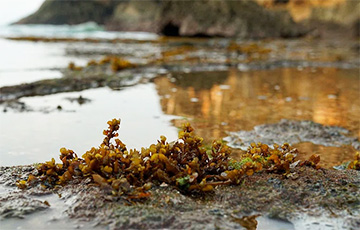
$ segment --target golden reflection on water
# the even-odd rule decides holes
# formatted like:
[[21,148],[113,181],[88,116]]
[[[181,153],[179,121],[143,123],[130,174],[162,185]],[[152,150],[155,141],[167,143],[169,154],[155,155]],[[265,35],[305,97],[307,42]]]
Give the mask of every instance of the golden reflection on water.
[[293,146],[300,150],[301,150],[301,154],[297,157],[302,160],[309,159],[309,157],[313,154],[319,154],[321,157],[320,166],[322,167],[329,168],[331,167],[347,161],[352,160],[353,156],[356,151],[352,146],[334,147],[330,147],[318,145],[314,144],[310,142],[306,142],[302,143],[294,144]]
[[[227,136],[226,131],[250,130],[257,125],[268,123],[276,123],[282,119],[303,120],[311,120],[326,125],[334,125],[343,127],[350,130],[354,136],[360,136],[360,109],[359,70],[342,70],[334,68],[307,68],[303,69],[289,68],[277,68],[279,69],[242,72],[235,70],[224,72],[181,73],[173,74],[172,78],[159,77],[154,80],[159,94],[162,110],[168,114],[180,116],[191,119],[191,124],[196,128],[197,133],[209,141]],[[342,158],[337,158],[339,151],[325,148],[315,150],[320,154],[327,154],[325,161],[332,163],[350,159],[353,151]],[[313,149],[299,145],[300,150],[313,151]],[[184,120],[176,120],[174,125],[179,126]]]

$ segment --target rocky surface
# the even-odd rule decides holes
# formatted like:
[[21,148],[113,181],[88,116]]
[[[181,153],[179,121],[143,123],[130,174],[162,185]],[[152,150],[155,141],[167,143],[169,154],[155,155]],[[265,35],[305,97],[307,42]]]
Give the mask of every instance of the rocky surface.
[[[89,2],[79,1],[45,1],[37,12],[17,22],[19,24],[77,24],[89,21],[94,21],[97,23],[104,24],[108,30],[131,31],[141,31],[152,32],[172,36],[212,36],[254,38],[279,37],[297,37],[304,34],[306,31],[295,23],[287,12],[279,11],[269,11],[253,1],[212,1],[208,0],[196,1],[132,1],[93,1]],[[58,11],[59,6],[64,10]]]
[[349,131],[343,128],[334,126],[327,126],[311,121],[294,121],[283,119],[278,123],[255,126],[253,130],[247,131],[231,132],[229,137],[226,138],[230,146],[236,148],[240,148],[244,150],[253,142],[261,142],[270,145],[274,143],[285,143],[294,144],[302,142],[310,142],[318,145],[329,146],[335,146],[340,147],[343,145],[352,145],[355,149],[360,150],[360,141],[355,137],[349,137]]
[[25,196],[19,195],[10,194],[7,196],[3,196],[5,197],[0,198],[1,205],[0,206],[0,216],[3,218],[24,218],[25,215],[28,214],[44,210],[48,208],[49,206],[45,203],[39,200],[29,198]]
[[63,92],[70,92],[81,91],[87,89],[108,86],[115,89],[122,87],[133,85],[139,82],[140,79],[134,79],[134,77],[124,73],[118,75],[114,74],[110,76],[108,76],[102,73],[98,73],[84,77],[80,75],[73,77],[68,77],[57,79],[42,80],[36,82],[23,84],[15,86],[1,87],[0,102],[9,101],[23,97],[29,96],[44,95],[48,95]]
[[107,19],[112,15],[114,7],[117,5],[116,1],[102,1],[98,0],[92,1],[78,1],[74,0],[70,1],[56,1],[48,0],[43,3],[39,9],[35,13],[28,16],[24,18],[17,22],[17,24],[52,24],[56,25],[67,24],[73,25],[74,24],[78,24],[90,21],[94,21],[100,24],[104,24]]
[[[257,173],[251,176],[245,176],[241,185],[235,186],[220,186],[213,192],[202,194],[183,194],[174,188],[165,184],[152,186],[150,199],[142,200],[130,200],[125,197],[113,196],[110,191],[104,190],[96,186],[89,180],[75,180],[66,186],[49,189],[45,189],[39,186],[24,190],[13,188],[16,179],[25,179],[29,173],[37,173],[33,166],[19,166],[15,167],[0,167],[0,186],[11,190],[6,193],[0,193],[0,214],[2,221],[12,220],[8,218],[25,218],[22,222],[27,220],[26,214],[33,214],[29,219],[34,218],[35,213],[40,216],[42,226],[58,226],[62,223],[79,227],[78,223],[87,223],[91,229],[107,227],[111,229],[154,229],[162,228],[177,229],[181,228],[198,229],[255,229],[257,224],[256,217],[260,215],[266,217],[288,221],[298,227],[300,219],[302,226],[317,226],[310,217],[323,218],[324,222],[335,228],[357,229],[360,225],[358,217],[360,208],[360,172],[353,170],[340,171],[321,169],[317,170],[307,167],[295,167],[288,176],[264,172]],[[55,219],[48,215],[57,211]],[[17,200],[16,206],[13,200]]]
[[[135,0],[123,1],[102,1],[98,0],[89,2],[79,1],[53,1],[47,0],[37,12],[17,22],[19,24],[77,24],[92,21],[105,26],[108,30],[131,31],[147,31],[172,36],[212,36],[254,38],[277,37],[297,37],[309,32],[312,36],[329,37],[337,36],[342,39],[346,36],[350,37],[359,36],[359,16],[360,2],[351,0],[326,0],[322,1],[312,0],[290,0],[282,1],[274,0],[234,1],[211,1],[207,0],[195,1],[139,1]],[[59,6],[64,10],[58,11]]]
[[[68,40],[42,38],[38,37],[35,41],[59,42],[69,42],[70,46],[66,50],[67,55],[72,55],[81,57],[86,56],[94,57],[87,66],[75,66],[79,69],[62,68],[57,70],[62,72],[63,78],[49,79],[23,84],[0,87],[0,104],[10,102],[26,96],[47,95],[64,92],[81,91],[87,89],[107,86],[113,89],[119,89],[123,87],[134,85],[141,82],[145,82],[159,75],[165,75],[179,72],[188,73],[186,72],[201,73],[219,71],[226,71],[230,68],[236,68],[244,72],[256,70],[283,68],[320,68],[324,67],[344,69],[356,69],[359,64],[358,54],[350,49],[358,43],[353,42],[343,43],[323,42],[322,44],[307,42],[300,40],[276,40],[269,42],[232,41],[228,39],[220,39],[174,38],[142,42],[125,40],[113,41],[102,41],[92,40],[87,43],[82,39],[78,40],[74,39]],[[112,68],[111,63],[91,64],[113,56],[121,57],[131,62],[131,66],[115,72]],[[24,110],[23,105],[12,103],[9,107],[18,107]],[[16,40],[34,41],[28,37],[16,38]],[[318,54],[309,60],[307,53],[316,53]],[[297,46],[304,50],[304,55],[299,55]],[[283,50],[283,46],[288,47]]]
[[255,0],[261,5],[270,10],[278,10],[280,9],[285,10],[290,13],[291,17],[297,22],[312,30],[311,34],[318,37],[327,38],[336,36],[339,39],[359,37],[359,26],[358,22],[360,18],[359,12],[360,8],[360,2],[351,0],[321,0],[323,1],[312,0]]

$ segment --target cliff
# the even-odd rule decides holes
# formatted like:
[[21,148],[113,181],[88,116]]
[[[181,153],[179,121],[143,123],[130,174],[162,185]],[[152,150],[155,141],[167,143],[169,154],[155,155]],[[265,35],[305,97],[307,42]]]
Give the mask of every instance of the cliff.
[[335,35],[337,32],[340,37],[349,36],[360,36],[360,1],[352,0],[256,0],[257,3],[270,10],[286,10],[291,16],[294,21],[300,23],[306,27],[313,30],[317,30],[318,33],[322,33],[323,37]]
[[277,37],[296,37],[304,34],[304,29],[296,24],[288,13],[282,10],[268,10],[253,1],[213,1],[209,0],[187,1],[161,1],[157,0],[145,1],[128,0],[124,1],[105,0],[87,1],[74,0],[70,1],[50,0],[46,0],[37,12],[17,22],[19,24],[76,24],[91,21],[104,25],[108,30],[127,31],[144,31],[173,36],[216,36],[231,37],[254,38]]
[[90,21],[93,21],[99,24],[103,24],[113,15],[113,10],[117,4],[115,1],[109,1],[99,0],[91,1],[71,0],[67,1],[55,0],[46,0],[41,6],[35,13],[24,18],[14,24],[52,24],[56,25],[67,24],[73,25],[74,24],[78,24]]

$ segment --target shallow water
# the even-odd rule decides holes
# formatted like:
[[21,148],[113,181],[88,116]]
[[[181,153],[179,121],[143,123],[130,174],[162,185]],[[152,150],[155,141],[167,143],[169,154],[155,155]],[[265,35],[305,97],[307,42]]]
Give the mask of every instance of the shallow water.
[[[97,221],[95,217],[85,217],[81,220],[69,218],[67,215],[77,211],[73,207],[75,202],[80,199],[78,195],[65,193],[60,195],[53,193],[45,195],[25,195],[29,199],[33,199],[37,201],[43,202],[47,201],[50,206],[44,210],[35,210],[26,215],[17,215],[22,217],[20,218],[0,218],[1,229],[28,229],[30,225],[32,229],[105,229],[113,229],[109,226],[96,226]],[[255,222],[257,230],[299,230],[302,228],[294,228],[293,223],[268,218],[265,216],[257,216]],[[19,188],[10,188],[0,184],[0,196],[6,196],[5,191],[9,194],[11,192],[19,192]]]
[[72,61],[79,64],[85,65],[89,58],[80,58],[66,54],[65,48],[69,45],[62,43],[51,44],[49,43],[36,43],[25,41],[13,41],[0,38],[0,62],[0,87],[32,82],[39,80],[45,79],[58,78],[62,76],[61,72],[57,69],[67,67],[68,63]]
[[[303,120],[310,120],[325,125],[341,126],[351,131],[351,135],[359,137],[360,133],[360,100],[359,77],[357,69],[315,68],[306,68],[300,70],[296,68],[278,68],[270,70],[258,70],[243,72],[235,69],[225,72],[173,74],[172,78],[161,77],[154,79],[160,99],[162,109],[165,113],[188,118],[199,134],[209,140],[223,138],[231,131],[246,130],[251,130],[254,126],[262,124],[277,123],[282,119]],[[311,155],[314,151],[322,156],[322,161],[325,166],[332,166],[351,159],[356,149],[345,147],[342,152],[342,147],[323,147],[316,145],[297,144],[299,150],[304,152],[304,156]],[[177,127],[183,120],[178,120],[174,122]]]
[[[151,33],[135,32],[112,32],[104,31],[104,28],[93,23],[86,23],[72,26],[68,25],[22,25],[0,26],[0,87],[32,82],[44,79],[58,78],[62,76],[60,69],[67,67],[70,62],[74,62],[77,66],[85,66],[90,59],[99,59],[102,55],[95,53],[100,49],[102,54],[105,52],[110,53],[115,52],[135,56],[130,60],[139,62],[137,53],[146,51],[147,54],[152,55],[151,51],[153,47],[146,45],[137,44],[137,47],[132,47],[135,45],[126,46],[107,44],[88,44],[83,42],[71,43],[61,42],[51,43],[7,40],[6,37],[33,36],[48,37],[75,38],[80,39],[84,38],[103,39],[118,39],[149,40],[158,39],[157,35]],[[79,49],[83,54],[78,54]]]
[[[107,42],[94,43],[76,42],[36,42],[7,40],[0,37],[0,49],[4,51],[0,53],[0,87],[53,78],[62,77],[61,71],[72,61],[83,67],[91,59],[98,59],[106,54],[117,54],[135,63],[151,65],[160,73],[163,69],[167,75],[153,79],[153,83],[140,85],[120,91],[112,91],[108,89],[97,89],[74,93],[64,93],[50,96],[22,98],[18,106],[28,112],[23,114],[11,109],[0,114],[1,140],[0,165],[26,164],[47,160],[53,157],[57,158],[58,149],[63,146],[74,149],[81,155],[85,150],[101,142],[102,137],[101,132],[106,126],[106,121],[115,117],[122,118],[121,138],[131,147],[141,148],[155,141],[162,134],[167,135],[170,141],[176,139],[176,127],[180,126],[184,119],[174,119],[172,125],[168,122],[175,116],[190,120],[199,135],[203,136],[207,142],[228,136],[228,132],[253,129],[255,125],[275,123],[284,118],[294,120],[310,120],[325,125],[336,125],[350,130],[352,136],[360,137],[360,89],[359,69],[355,68],[358,54],[352,49],[352,45],[334,41],[321,43],[309,40],[267,41],[232,41],[224,39],[180,39],[160,40],[154,43],[148,41],[138,42],[134,40],[152,40],[160,38],[154,34],[139,33],[105,32],[103,28],[91,23],[77,26],[53,26],[35,25],[2,27],[0,36],[37,36],[75,38],[126,39],[134,39],[133,43],[121,41],[114,44]],[[303,158],[314,152],[324,156],[322,162],[330,167],[350,159],[355,150],[350,147],[327,147],[311,144],[301,143],[295,146],[304,151]],[[231,51],[230,47],[231,41],[249,50],[244,53],[237,50]],[[91,99],[90,103],[78,104],[75,100],[80,96]],[[200,71],[206,69],[217,69],[213,66],[219,66],[225,70],[232,66],[229,71]],[[136,74],[147,74],[146,70],[140,71]],[[59,104],[63,110],[56,109]]]
[[[68,218],[66,211],[71,207],[72,203],[71,199],[65,201],[56,194],[48,194],[50,195],[34,196],[28,196],[29,200],[31,198],[42,202],[46,201],[49,203],[50,207],[46,209],[22,216],[22,218],[8,218],[0,219],[1,223],[1,229],[29,229],[29,225],[31,229],[97,229],[102,229],[93,225],[88,222],[81,221],[75,220]],[[7,189],[8,194],[11,190],[13,192],[18,189],[11,189],[10,191],[4,186],[0,184],[0,191],[3,189]],[[2,195],[0,192],[0,196]]]
[[[170,122],[175,116],[165,115],[161,110],[157,93],[153,84],[141,84],[136,86],[118,91],[114,91],[107,88],[92,89],[81,92],[65,93],[47,96],[40,96],[20,99],[31,109],[36,111],[23,113],[10,110],[0,113],[1,139],[0,146],[1,152],[0,165],[13,165],[30,164],[36,162],[43,162],[49,160],[53,157],[58,161],[59,151],[61,147],[72,149],[80,156],[92,147],[100,145],[103,139],[102,130],[107,128],[107,121],[114,118],[121,118],[120,133],[119,138],[130,148],[137,148],[146,147],[155,142],[161,135],[165,135],[171,140],[177,139],[177,130]],[[80,95],[92,101],[80,105],[76,100]],[[62,110],[56,109],[60,105]]]
[[[349,130],[351,135],[359,137],[360,103],[358,70],[344,70],[332,68],[309,68],[302,70],[294,68],[279,68],[270,70],[257,70],[244,72],[234,69],[229,71],[213,72],[179,73],[155,78],[152,83],[142,84],[116,91],[105,88],[87,90],[82,92],[64,93],[53,95],[24,98],[20,100],[30,112],[21,113],[10,109],[6,112],[0,113],[1,129],[0,140],[1,156],[0,165],[9,165],[28,164],[58,158],[58,152],[61,147],[66,147],[74,150],[80,155],[93,146],[100,144],[102,137],[102,130],[106,128],[106,121],[116,117],[121,118],[120,138],[131,148],[145,147],[154,142],[162,135],[167,136],[170,142],[177,138],[176,130],[185,120],[189,120],[199,134],[207,141],[226,137],[230,131],[250,130],[257,125],[277,122],[282,119],[311,120],[324,125],[334,125],[343,127]],[[323,167],[331,167],[352,159],[355,150],[352,146],[328,147],[311,143],[300,143],[295,145],[301,152],[300,159],[305,159],[314,153],[321,154]],[[82,105],[78,99],[80,95],[85,99]],[[61,110],[56,108],[61,105]]]
[[[294,120],[310,120],[325,125],[334,125],[343,127],[349,130],[351,136],[360,137],[360,87],[359,70],[350,65],[337,61],[354,59],[354,53],[346,57],[349,51],[336,44],[328,46],[320,44],[315,47],[306,45],[307,41],[265,41],[259,43],[274,51],[264,58],[256,52],[247,55],[234,53],[230,55],[227,49],[228,41],[222,40],[211,41],[200,48],[195,43],[195,48],[186,53],[183,45],[190,40],[174,40],[171,47],[161,43],[127,43],[109,44],[105,42],[97,44],[79,42],[73,43],[52,43],[4,40],[0,37],[0,49],[7,51],[0,53],[0,86],[19,84],[44,79],[61,77],[61,68],[65,68],[71,60],[78,65],[85,65],[89,59],[98,59],[106,54],[118,54],[136,63],[148,63],[160,58],[164,65],[154,65],[154,68],[164,70],[162,75],[153,79],[151,83],[140,84],[117,91],[106,88],[91,89],[80,92],[61,93],[53,95],[22,98],[19,105],[25,112],[9,108],[0,114],[0,165],[17,165],[48,161],[52,158],[58,159],[60,147],[72,148],[80,156],[87,150],[100,144],[103,138],[102,132],[106,127],[106,121],[115,118],[121,118],[120,139],[130,148],[146,147],[155,142],[161,135],[165,135],[170,142],[177,138],[177,129],[185,120],[190,121],[199,135],[204,137],[206,142],[228,136],[230,131],[251,130],[257,125],[279,122],[282,118]],[[77,226],[86,230],[89,226],[66,220],[66,214],[58,216],[67,207],[56,195],[40,197],[50,202],[52,208],[31,215],[21,221],[11,219],[0,222],[3,228],[25,228],[30,225],[37,228],[64,227],[72,228]],[[87,25],[87,28],[63,28],[57,31],[61,27],[24,27],[12,33],[18,36],[33,35],[83,38],[87,37],[102,38],[136,38],[136,34],[113,34],[105,32],[100,28]],[[356,149],[350,146],[328,147],[307,142],[294,145],[302,153],[299,158],[304,159],[314,153],[321,154],[321,166],[331,167],[351,159]],[[325,229],[335,223],[323,220],[324,226],[309,217],[289,223],[258,217],[258,229]],[[204,60],[222,65],[223,69],[233,66],[229,71],[200,71],[196,69]],[[262,66],[253,69],[245,64],[255,58]],[[284,59],[291,60],[310,61],[297,63],[276,62]],[[0,186],[0,195],[10,193],[7,188]],[[156,39],[150,36],[139,34],[138,39]],[[167,63],[180,70],[176,72],[166,67]],[[317,60],[328,63],[310,65]],[[275,61],[270,65],[264,65],[266,60]],[[167,50],[176,54],[166,57]],[[209,65],[209,70],[215,65]]]

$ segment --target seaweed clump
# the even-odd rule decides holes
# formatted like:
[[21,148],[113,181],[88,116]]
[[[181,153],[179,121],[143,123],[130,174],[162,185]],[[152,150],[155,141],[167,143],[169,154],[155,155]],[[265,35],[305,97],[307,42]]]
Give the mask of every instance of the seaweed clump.
[[74,62],[70,62],[68,65],[68,69],[74,71],[81,71],[83,68],[79,66],[76,66]]
[[179,140],[173,144],[169,144],[164,136],[161,136],[157,143],[152,145],[148,148],[143,148],[139,151],[135,149],[128,150],[125,144],[117,138],[120,120],[114,119],[108,122],[109,128],[102,133],[106,136],[98,148],[92,148],[88,151],[80,158],[71,150],[64,148],[59,149],[61,153],[60,158],[63,164],[56,164],[54,159],[38,166],[38,176],[31,175],[27,181],[19,181],[18,186],[22,188],[26,187],[26,183],[30,184],[36,181],[40,182],[47,187],[52,187],[65,184],[75,178],[90,178],[102,187],[112,189],[114,194],[127,194],[136,198],[148,196],[143,192],[150,188],[152,183],[160,184],[165,183],[175,186],[184,192],[196,190],[199,191],[211,191],[215,185],[229,183],[225,177],[221,177],[220,174],[228,169],[228,158],[230,154],[230,150],[226,145],[219,141],[214,142],[209,153],[202,145],[203,139],[194,134],[194,130],[188,123],[183,126],[182,131],[179,132]]
[[238,54],[245,54],[247,57],[247,61],[249,61],[267,59],[269,55],[272,51],[270,48],[266,48],[258,45],[259,44],[253,43],[240,45],[233,41],[228,45],[227,50],[229,52],[234,52]]
[[136,67],[135,66],[135,65],[129,61],[125,59],[117,57],[111,57],[111,69],[115,72],[128,68]]
[[[297,151],[288,144],[276,145],[272,148],[265,144],[259,143],[253,143],[238,162],[230,158],[231,150],[223,141],[214,141],[210,149],[204,147],[202,138],[195,135],[194,130],[189,123],[184,124],[179,134],[179,140],[173,143],[168,143],[165,136],[161,136],[157,143],[151,145],[147,148],[143,148],[139,151],[135,149],[128,150],[123,142],[117,138],[121,120],[114,119],[107,122],[109,129],[103,131],[105,138],[98,148],[93,147],[80,158],[71,150],[64,148],[60,149],[60,159],[62,163],[57,164],[54,159],[39,165],[37,175],[30,175],[27,181],[18,181],[17,186],[22,188],[39,183],[46,187],[53,187],[66,184],[75,179],[89,178],[98,185],[110,191],[115,195],[127,195],[134,200],[148,197],[151,193],[145,192],[155,184],[159,185],[165,183],[173,186],[185,193],[196,192],[205,192],[213,190],[214,186],[229,184],[239,184],[244,176],[250,176],[254,173],[265,170],[270,172],[288,174],[291,168],[296,166],[299,161],[295,161]],[[311,164],[305,162],[301,165],[317,166],[318,161]]]
[[[115,72],[129,68],[133,68],[137,66],[133,63],[123,58],[118,57],[114,56],[106,56],[104,57],[98,61],[92,59],[88,61],[87,66],[99,66],[107,64],[109,64],[112,71]],[[72,70],[76,70],[75,66],[74,65],[70,67],[70,63],[68,68]]]
[[272,148],[269,146],[260,142],[258,143],[252,143],[245,154],[243,154],[239,162],[231,161],[233,167],[238,168],[245,169],[247,175],[251,175],[255,172],[263,170],[270,172],[278,173],[282,173],[286,174],[289,173],[291,168],[296,166],[298,162],[294,160],[298,153],[298,151],[296,148],[292,148],[288,143],[285,143],[281,146],[274,144]]
[[352,161],[348,164],[347,168],[349,169],[360,170],[360,152],[356,152],[354,157],[354,161]]

